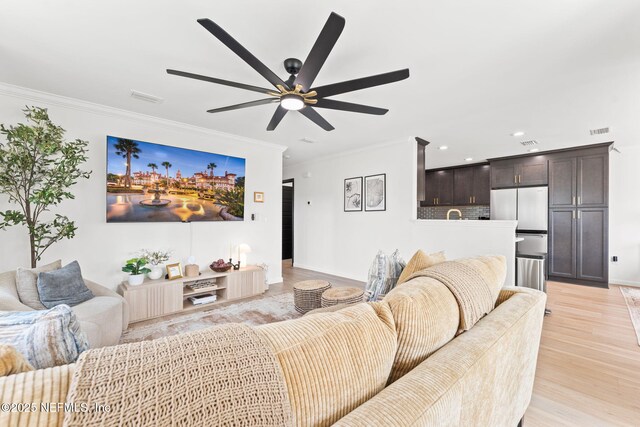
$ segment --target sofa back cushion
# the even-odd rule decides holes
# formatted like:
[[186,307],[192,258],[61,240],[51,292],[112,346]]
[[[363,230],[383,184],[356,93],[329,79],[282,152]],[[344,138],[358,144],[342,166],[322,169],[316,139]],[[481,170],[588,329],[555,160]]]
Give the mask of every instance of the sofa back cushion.
[[19,268],[16,271],[16,281],[15,285],[20,301],[27,306],[36,310],[44,310],[47,308],[41,303],[38,291],[37,284],[38,274],[42,272],[48,272],[60,269],[62,267],[60,259],[51,263],[33,269]]
[[397,286],[409,280],[410,276],[417,272],[432,266],[446,261],[445,253],[442,251],[436,253],[428,254],[421,250],[418,250],[412,257],[403,270],[397,281]]
[[398,340],[398,348],[389,380],[389,384],[407,373],[454,337],[458,329],[459,323],[459,312],[458,305],[453,295],[444,284],[431,278],[417,277],[391,291],[383,300],[390,308],[395,321]]
[[78,261],[74,261],[64,267],[50,272],[40,272],[38,276],[38,280],[37,284],[40,300],[46,308],[51,308],[61,304],[65,304],[70,306],[74,306],[91,299],[95,296],[84,282]]
[[298,426],[329,426],[372,397],[384,388],[391,370],[397,346],[393,319],[388,306],[382,303],[355,304],[334,313],[320,313],[293,320],[260,326],[256,329],[271,345],[277,356],[284,374],[294,417],[294,424]]

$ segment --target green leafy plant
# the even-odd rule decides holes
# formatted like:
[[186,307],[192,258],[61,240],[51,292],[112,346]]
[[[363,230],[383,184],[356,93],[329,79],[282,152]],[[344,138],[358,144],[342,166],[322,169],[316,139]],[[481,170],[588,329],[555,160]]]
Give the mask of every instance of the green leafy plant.
[[74,195],[68,190],[81,178],[89,178],[91,172],[82,170],[81,165],[87,161],[87,151],[88,141],[78,139],[71,141],[64,141],[65,130],[51,122],[46,108],[28,107],[23,111],[29,124],[20,124],[13,126],[0,125],[0,133],[5,136],[6,142],[0,142],[0,193],[6,194],[10,203],[16,203],[20,209],[0,211],[0,230],[16,225],[27,226],[30,243],[31,266],[35,267],[44,252],[52,245],[62,239],[74,237],[77,226],[67,217],[59,214],[47,215],[51,207],[56,206],[66,199],[74,199]]
[[227,207],[230,214],[237,217],[242,217],[244,213],[244,188],[235,188],[228,190],[218,190],[216,196],[217,203]]
[[129,273],[133,275],[144,274],[148,273],[152,270],[144,266],[147,264],[147,260],[144,258],[134,258],[127,260],[125,266],[122,267],[122,271]]

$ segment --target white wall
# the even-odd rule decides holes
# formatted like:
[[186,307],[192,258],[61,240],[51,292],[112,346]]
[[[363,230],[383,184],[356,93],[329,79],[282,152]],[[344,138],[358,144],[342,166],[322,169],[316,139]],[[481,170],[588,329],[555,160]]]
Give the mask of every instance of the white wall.
[[[66,138],[90,140],[88,164],[84,167],[93,171],[91,178],[80,182],[72,188],[77,199],[63,202],[55,211],[67,215],[76,222],[78,228],[75,238],[57,243],[44,253],[42,264],[60,258],[66,263],[78,259],[85,276],[114,289],[124,276],[120,269],[123,262],[142,248],[173,249],[174,261],[183,261],[189,254],[189,225],[181,223],[106,223],[106,135],[111,135],[246,158],[245,221],[193,223],[193,253],[202,268],[206,268],[212,260],[228,257],[230,244],[248,243],[254,251],[248,255],[248,264],[265,263],[269,265],[269,283],[281,282],[281,208],[282,152],[284,147],[241,138],[191,126],[43,93],[0,84],[0,123],[13,124],[25,121],[21,110],[25,105],[46,106],[53,121],[67,130]],[[0,271],[12,270],[19,266],[29,266],[29,252],[27,232],[24,228],[13,227],[0,232]],[[253,203],[253,191],[264,191],[266,203]],[[11,208],[4,195],[0,195],[0,211]],[[252,213],[258,214],[257,221],[249,220]]]
[[610,153],[610,198],[609,202],[610,256],[618,256],[619,262],[610,262],[609,282],[613,284],[622,284],[640,286],[640,145],[625,145],[615,144],[620,148],[621,154],[614,151]]
[[[360,280],[366,280],[368,269],[378,249],[390,253],[398,247],[406,261],[418,248],[430,252],[445,250],[449,259],[469,256],[491,254],[506,255],[509,260],[508,285],[513,283],[515,221],[416,221],[416,180],[415,176],[416,154],[415,141],[403,141],[291,166],[285,167],[284,179],[294,178],[295,197],[294,210],[294,262],[296,266]],[[345,178],[369,175],[387,173],[387,210],[383,212],[343,212],[343,183]]]

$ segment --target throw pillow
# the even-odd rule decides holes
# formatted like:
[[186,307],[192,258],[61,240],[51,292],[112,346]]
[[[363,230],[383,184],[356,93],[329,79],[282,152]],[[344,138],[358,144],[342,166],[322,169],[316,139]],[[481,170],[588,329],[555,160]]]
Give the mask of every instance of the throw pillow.
[[80,267],[77,261],[73,262],[58,270],[39,273],[37,285],[42,304],[47,308],[52,308],[58,305],[63,304],[74,306],[88,300],[95,296],[86,285],[83,279]]
[[44,310],[47,308],[41,303],[38,291],[37,284],[38,274],[41,272],[48,272],[62,268],[61,261],[60,259],[49,264],[39,267],[31,269],[19,268],[16,271],[16,288],[20,301],[27,306],[37,310]]
[[34,369],[17,350],[11,345],[0,344],[0,377],[31,371]]
[[401,274],[406,264],[399,254],[397,250],[389,257],[379,250],[369,270],[368,279],[364,294],[367,302],[373,302],[378,301],[384,297],[387,293],[395,287]]
[[80,328],[80,323],[70,307],[66,305],[60,305],[48,310],[44,310],[20,312],[0,312],[0,343],[11,345],[28,360],[34,368],[41,369],[75,362],[79,355],[88,348],[88,340]]
[[409,261],[400,275],[397,285],[399,285],[409,280],[410,276],[417,272],[446,261],[445,255],[443,251],[427,255],[423,250],[418,250]]

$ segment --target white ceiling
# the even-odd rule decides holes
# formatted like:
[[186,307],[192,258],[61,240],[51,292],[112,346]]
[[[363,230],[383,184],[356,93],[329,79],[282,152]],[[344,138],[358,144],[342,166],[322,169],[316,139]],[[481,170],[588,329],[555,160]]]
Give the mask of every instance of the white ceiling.
[[[527,152],[518,142],[523,139],[537,139],[541,150],[615,140],[619,148],[640,142],[640,0],[586,0],[332,1],[172,1],[168,0],[52,1],[21,0],[3,3],[0,18],[0,81],[289,146],[290,164],[342,151],[418,135],[430,141],[427,166],[432,167],[463,163],[467,156],[475,160]],[[214,114],[204,112],[208,109],[262,98],[260,94],[165,74],[168,67],[269,88],[265,80],[195,22],[205,16],[215,21],[285,80],[282,62],[287,57],[305,58],[331,10],[347,18],[345,29],[315,82],[316,86],[409,67],[412,77],[398,83],[340,95],[336,99],[390,108],[385,117],[318,109],[337,129],[327,133],[299,114],[289,113],[274,133],[265,131],[275,105]],[[131,88],[162,97],[165,103],[155,105],[130,98]],[[611,135],[589,137],[588,129],[611,126]],[[527,132],[521,139],[509,135],[519,129]],[[438,145],[449,145],[447,152],[434,149]],[[318,141],[312,145],[300,140],[306,137]]]

